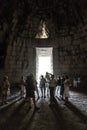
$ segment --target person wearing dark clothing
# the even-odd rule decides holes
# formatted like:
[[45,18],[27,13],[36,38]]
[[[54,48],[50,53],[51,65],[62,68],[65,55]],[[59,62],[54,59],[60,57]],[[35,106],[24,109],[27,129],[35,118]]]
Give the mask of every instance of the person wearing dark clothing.
[[46,80],[43,75],[41,75],[40,84],[40,85],[42,96],[43,97],[45,98],[46,96],[45,97],[46,88],[45,83],[46,85]]
[[39,99],[40,98],[38,89],[37,84],[38,84],[36,80],[34,80],[35,91],[37,94],[37,99]]
[[57,85],[60,86],[61,86],[61,77],[59,76],[57,80]]
[[26,84],[26,98],[30,99],[29,100],[30,106],[31,109],[31,97],[33,100],[34,108],[37,109],[39,108],[36,106],[35,97],[35,91],[34,93],[35,89],[34,80],[35,82],[33,75],[31,73],[28,77],[27,75]]
[[61,78],[60,75],[57,79],[57,83],[56,92],[57,96],[59,92],[60,94],[61,84]]
[[60,95],[63,100],[64,88],[64,84],[65,78],[66,77],[62,76],[61,82]]
[[50,93],[50,104],[51,106],[54,102],[54,98],[56,85],[56,81],[54,77],[54,75],[52,75],[50,81],[49,85]]
[[47,95],[48,97],[50,92],[49,89],[49,85],[50,79],[52,74],[47,72],[46,72],[45,77],[46,81],[46,85]]

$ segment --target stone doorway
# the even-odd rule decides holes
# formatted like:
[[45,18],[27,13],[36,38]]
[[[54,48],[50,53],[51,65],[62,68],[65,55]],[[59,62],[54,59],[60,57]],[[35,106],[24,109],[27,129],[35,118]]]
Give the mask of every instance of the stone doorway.
[[53,48],[52,47],[42,48],[40,47],[39,49],[37,46],[36,51],[36,77],[37,81],[39,81],[40,75],[44,75],[44,77],[46,72],[53,73]]

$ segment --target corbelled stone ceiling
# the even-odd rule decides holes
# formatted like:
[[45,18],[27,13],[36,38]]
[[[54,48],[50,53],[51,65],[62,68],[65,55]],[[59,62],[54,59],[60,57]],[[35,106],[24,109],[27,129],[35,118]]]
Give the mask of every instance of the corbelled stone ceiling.
[[48,27],[50,33],[52,34],[52,28],[54,32],[55,30],[55,35],[71,35],[78,32],[78,30],[84,26],[85,32],[87,29],[86,25],[87,21],[87,0],[14,0],[16,1],[10,0],[0,0],[0,28],[4,28],[5,31],[5,27],[3,27],[3,23],[8,25],[5,26],[10,29],[8,30],[11,31],[12,31],[16,29],[16,31],[19,35],[23,30],[29,29],[31,31],[32,29],[32,36],[29,36],[34,38],[35,35],[37,31],[37,29],[41,20],[44,20],[46,23]]
[[48,30],[49,36],[49,38],[61,37],[71,36],[73,39],[74,35],[79,34],[79,38],[86,36],[87,36],[87,0],[0,0],[0,59],[2,66],[3,64],[3,59],[5,58],[7,45],[8,45],[10,41],[14,41],[19,37],[26,37],[34,39],[38,31],[38,27],[39,27],[41,21],[44,21]]

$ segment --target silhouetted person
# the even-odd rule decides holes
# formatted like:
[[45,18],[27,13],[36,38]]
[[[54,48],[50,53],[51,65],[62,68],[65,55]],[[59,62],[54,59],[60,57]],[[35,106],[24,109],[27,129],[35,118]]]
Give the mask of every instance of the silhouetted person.
[[60,75],[57,79],[57,86],[56,91],[58,95],[58,91],[60,91],[61,87],[61,79]]
[[46,85],[46,80],[42,74],[40,80],[40,85],[42,96],[43,97],[45,98],[46,97],[45,93],[46,95],[46,88],[45,83]]
[[50,93],[50,104],[51,106],[54,102],[54,97],[56,85],[56,80],[54,79],[54,75],[52,75],[50,81],[49,85]]
[[33,100],[35,110],[36,109],[38,109],[37,105],[36,107],[35,96],[35,91],[34,93],[35,89],[34,80],[35,82],[33,75],[31,73],[28,77],[27,75],[26,84],[26,96],[29,100],[30,106],[31,109],[31,97]]
[[65,79],[64,74],[61,79],[61,83],[60,94],[60,95],[63,100],[64,88],[64,83]]
[[34,80],[35,91],[37,94],[37,99],[41,98],[39,97],[39,93],[37,85],[38,84],[36,80]]
[[46,81],[46,86],[47,92],[47,96],[49,96],[49,85],[50,79],[52,74],[51,74],[47,72],[46,73],[45,77]]
[[8,88],[10,91],[10,83],[8,79],[8,76],[6,76],[3,78],[2,85],[2,104],[7,103],[7,96]]
[[67,75],[65,76],[64,87],[64,95],[63,95],[65,99],[65,103],[69,102],[68,101],[69,93],[69,91],[71,84],[69,77]]

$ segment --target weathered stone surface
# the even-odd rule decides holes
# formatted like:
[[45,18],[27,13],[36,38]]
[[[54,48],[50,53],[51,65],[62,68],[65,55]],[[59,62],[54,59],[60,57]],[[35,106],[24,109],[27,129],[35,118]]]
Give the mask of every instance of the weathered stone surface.
[[33,104],[31,109],[29,109],[29,102],[23,99],[18,101],[12,105],[5,109],[1,112],[0,113],[0,118],[1,116],[0,123],[0,128],[4,130],[7,130],[7,128],[10,130],[26,130],[24,129],[29,130],[65,130],[65,129],[70,130],[86,130],[87,128],[87,96],[81,93],[73,92],[70,91],[70,95],[69,100],[70,102],[66,105],[64,105],[64,101],[60,99],[58,94],[55,96],[58,96],[58,98],[56,98],[56,102],[51,106],[49,106],[49,97],[44,98],[40,98],[37,103],[38,106],[40,106],[40,109],[34,111]]

